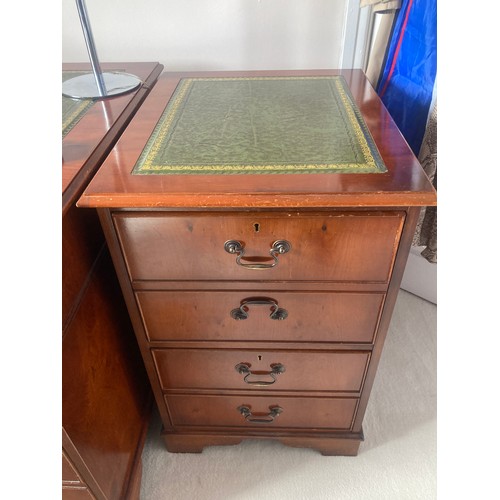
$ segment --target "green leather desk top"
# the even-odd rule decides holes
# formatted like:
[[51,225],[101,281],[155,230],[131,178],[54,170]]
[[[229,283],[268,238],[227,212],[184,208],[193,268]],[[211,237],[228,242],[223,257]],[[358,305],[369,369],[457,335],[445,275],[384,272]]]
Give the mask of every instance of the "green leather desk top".
[[[94,103],[95,101],[91,99],[77,100],[62,96],[62,138],[64,138],[67,134],[75,125],[81,119]],[[62,80],[63,82],[70,78],[73,78],[90,72],[76,71],[62,71]]]
[[353,99],[343,76],[280,76],[266,77],[183,78],[152,133],[134,167],[132,174],[250,174],[303,173],[378,173],[387,171],[370,133]]

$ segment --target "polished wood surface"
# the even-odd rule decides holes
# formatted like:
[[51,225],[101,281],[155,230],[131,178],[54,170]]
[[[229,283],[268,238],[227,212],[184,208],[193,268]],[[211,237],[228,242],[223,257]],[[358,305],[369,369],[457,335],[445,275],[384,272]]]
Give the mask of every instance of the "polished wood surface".
[[[137,73],[148,83],[135,92],[118,98],[96,103],[63,139],[62,248],[62,452],[63,459],[62,480],[62,499],[130,500],[139,498],[141,472],[141,454],[149,421],[151,405],[151,394],[143,364],[97,215],[95,210],[83,210],[76,207],[75,202],[126,124],[131,118],[153,84],[161,68],[157,63],[122,63],[118,65],[104,64],[105,69],[122,69]],[[89,64],[65,64],[63,70],[89,70]]]
[[[208,390],[218,392],[230,390],[256,390],[277,391],[360,392],[370,353],[365,351],[352,352],[338,351],[271,351],[267,350],[197,349],[153,349],[152,354],[156,364],[162,389],[171,392],[180,390],[184,392],[202,390]],[[269,374],[275,364],[283,365],[283,372],[273,378]],[[239,372],[235,367],[244,363],[252,373],[248,376]],[[262,386],[263,382],[271,385]]]
[[[81,194],[83,185],[87,185],[91,178],[131,119],[155,82],[164,67],[155,62],[135,63],[102,63],[102,71],[123,71],[136,75],[144,82],[137,90],[114,98],[96,101],[75,126],[62,140],[62,200],[63,215],[72,206]],[[62,71],[91,71],[90,63],[66,63],[62,65]]]
[[[62,426],[62,455],[63,459],[62,478],[62,496],[63,500],[74,498],[78,498],[87,494],[92,498],[105,499],[106,495],[101,488],[99,484],[94,477],[91,470],[87,466],[75,445],[66,431]],[[78,482],[72,475],[68,475],[68,468],[71,468],[78,477]]]
[[63,450],[62,461],[62,479],[63,497],[65,500],[82,499],[95,499],[95,497],[89,490],[86,484],[80,477],[75,466],[71,462]]
[[62,220],[62,310],[62,321],[63,333],[78,308],[82,286],[87,280],[90,275],[97,256],[105,244],[104,238],[98,222],[98,218],[95,212],[90,210],[82,210],[73,205],[67,212]]
[[[279,266],[258,270],[258,280],[299,280],[388,282],[404,219],[404,213],[395,211],[382,213],[337,211],[325,213],[298,213],[288,212],[276,214],[256,213],[243,215],[227,214],[183,214],[154,212],[119,214],[115,215],[115,221],[132,280],[156,280],[160,279],[179,280],[193,279],[202,280],[256,280],[256,271],[236,264],[236,256],[224,251],[225,241],[236,240],[244,245],[242,264],[262,263],[268,265],[274,263],[269,253],[274,241],[287,240],[291,246],[290,251],[278,257]],[[308,236],[308,246],[302,245],[304,235]]]
[[129,483],[142,446],[149,415],[149,391],[135,338],[132,331],[111,262],[104,249],[73,318],[64,333],[62,349],[62,424],[98,484],[109,499],[123,498]]
[[[206,427],[219,428],[220,432],[224,432],[224,428],[235,427],[244,427],[250,435],[254,428],[259,432],[273,432],[276,428],[280,429],[289,428],[343,430],[350,430],[357,403],[357,398],[304,398],[296,396],[256,396],[246,394],[234,396],[206,395],[169,395],[165,397],[174,425],[180,430],[192,427]],[[276,405],[284,411],[271,421],[263,423],[259,420],[266,419]],[[242,406],[247,406],[253,414],[248,421],[237,409]],[[259,422],[254,422],[250,419],[258,419]]]
[[[212,72],[188,73],[164,73],[136,116],[133,123],[125,132],[79,202],[79,206],[108,207],[200,207],[209,208],[260,207],[409,206],[435,205],[436,201],[434,189],[381,101],[361,70],[310,70],[306,71]],[[344,76],[357,105],[375,141],[388,171],[380,174],[228,175],[130,175],[132,170],[143,148],[180,79],[189,76],[263,76],[286,75],[340,75]]]
[[65,452],[63,452],[62,457],[62,475],[63,483],[70,485],[74,484],[75,485],[81,485],[82,483],[81,479],[78,474],[76,470],[68,458]]
[[[274,439],[291,446],[309,446],[327,455],[355,455],[363,438],[362,424],[421,205],[436,204],[436,193],[377,96],[360,70],[311,72],[265,72],[249,74],[344,74],[389,171],[384,174],[241,175],[195,175],[191,176],[131,175],[132,169],[179,79],[193,74],[165,74],[80,199],[79,205],[97,208],[164,427],[162,434],[169,452],[200,452],[205,446],[235,444],[246,438]],[[271,257],[270,248],[277,239],[290,242],[289,250]],[[269,373],[277,363],[285,366],[272,383],[253,386],[247,382],[273,379]],[[245,248],[244,256],[225,251],[227,241],[239,241]],[[237,364],[246,364],[251,374],[246,380]],[[279,308],[288,313],[274,319],[269,316]]]
[[[230,313],[256,296],[254,291],[236,290],[223,291],[219,290],[205,291],[172,291],[136,292],[137,301],[143,317],[147,335],[150,341],[155,342],[179,340],[190,341],[241,341],[308,342],[371,343],[375,335],[385,295],[381,293],[363,293],[275,291],[267,292],[261,289],[260,297],[274,302],[289,313],[285,320],[274,320],[270,318],[271,309],[269,304],[255,305],[248,305],[248,318],[244,320],[235,320]],[[211,329],[207,329],[207,325],[217,325]]]

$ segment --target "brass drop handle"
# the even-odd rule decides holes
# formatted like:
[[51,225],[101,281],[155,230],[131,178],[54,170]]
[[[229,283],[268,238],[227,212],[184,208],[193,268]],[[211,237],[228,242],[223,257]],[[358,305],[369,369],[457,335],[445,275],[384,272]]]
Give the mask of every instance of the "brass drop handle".
[[231,254],[236,254],[236,264],[247,269],[256,270],[261,270],[273,268],[278,264],[278,256],[281,254],[285,254],[291,250],[291,244],[285,240],[278,240],[273,243],[269,251],[269,255],[274,259],[271,263],[266,263],[258,262],[269,258],[265,257],[244,257],[249,262],[245,263],[241,261],[245,254],[244,243],[236,240],[228,240],[224,245],[224,250]]
[[273,406],[269,407],[270,411],[268,414],[259,414],[253,415],[251,411],[250,407],[243,405],[236,409],[244,416],[246,421],[253,423],[262,424],[268,424],[273,422],[277,416],[283,412],[282,408],[278,406]]
[[[243,381],[249,385],[256,386],[268,386],[274,384],[276,381],[277,376],[285,372],[285,366],[280,363],[274,363],[270,365],[271,371],[267,372],[261,371],[250,371],[250,363],[238,363],[235,367],[236,371],[241,374],[245,374]],[[270,377],[272,380],[262,380],[261,377]],[[251,380],[251,377],[260,377],[256,380]]]
[[270,313],[269,318],[275,320],[285,320],[288,316],[288,311],[284,309],[279,307],[277,302],[273,299],[265,297],[255,297],[242,300],[239,308],[233,309],[230,313],[231,317],[236,320],[244,320],[248,318],[249,314],[249,305],[265,305],[270,306]]

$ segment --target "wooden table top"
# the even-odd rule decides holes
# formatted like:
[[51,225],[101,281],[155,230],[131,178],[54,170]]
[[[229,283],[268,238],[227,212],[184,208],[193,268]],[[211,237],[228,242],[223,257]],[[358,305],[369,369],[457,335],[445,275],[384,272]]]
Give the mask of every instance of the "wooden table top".
[[[157,83],[84,192],[78,203],[79,207],[155,208],[294,208],[404,206],[427,206],[436,204],[436,192],[383,104],[361,70],[299,70],[293,71],[209,72],[188,72],[162,73]],[[387,169],[384,173],[330,173],[253,175],[249,174],[227,175],[206,174],[188,175],[133,175],[132,171],[166,106],[182,78],[193,77],[331,76],[343,75]]]
[[[133,74],[140,78],[145,83],[135,91],[119,96],[104,100],[96,100],[85,112],[78,121],[62,139],[62,191],[63,215],[72,204],[76,201],[91,178],[111,148],[120,132],[124,128],[164,67],[155,62],[148,62],[134,63],[124,63],[105,63],[101,64],[103,71],[122,71]],[[90,63],[64,63],[62,67],[63,74],[67,72],[91,71]]]

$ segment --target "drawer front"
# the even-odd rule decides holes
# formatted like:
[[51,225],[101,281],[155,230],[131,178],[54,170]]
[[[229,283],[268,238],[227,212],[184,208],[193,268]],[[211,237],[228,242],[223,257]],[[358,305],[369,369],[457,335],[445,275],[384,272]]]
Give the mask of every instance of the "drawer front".
[[[114,214],[115,224],[132,280],[307,280],[388,282],[404,219],[404,212],[391,211],[387,212],[340,212],[310,215],[285,214],[275,215],[257,213],[244,215],[206,214],[124,213]],[[276,241],[287,241],[290,249],[283,245],[272,246]],[[226,245],[228,241],[237,242],[241,250],[232,245]]]
[[360,391],[370,353],[362,351],[351,352],[319,351],[312,352],[304,351],[231,350],[191,349],[153,349],[152,353],[156,364],[162,390],[198,390],[202,389],[217,390],[233,389],[238,390],[248,389],[278,391]]
[[62,479],[63,483],[67,483],[71,484],[80,485],[82,484],[81,480],[78,474],[72,464],[63,451],[62,454]]
[[273,291],[268,294],[256,296],[254,291],[211,291],[207,292],[161,291],[135,292],[149,339],[153,341],[186,340],[250,341],[345,342],[372,343],[385,297],[383,293],[299,292],[279,292]]
[[82,487],[64,486],[63,484],[62,491],[62,500],[95,500],[95,498],[86,487]]
[[184,426],[235,427],[252,428],[264,432],[267,428],[271,431],[277,428],[316,428],[336,430],[345,430],[350,429],[357,405],[357,398],[334,398],[268,397],[241,395],[235,396],[202,396],[168,395],[166,401],[175,427]]

